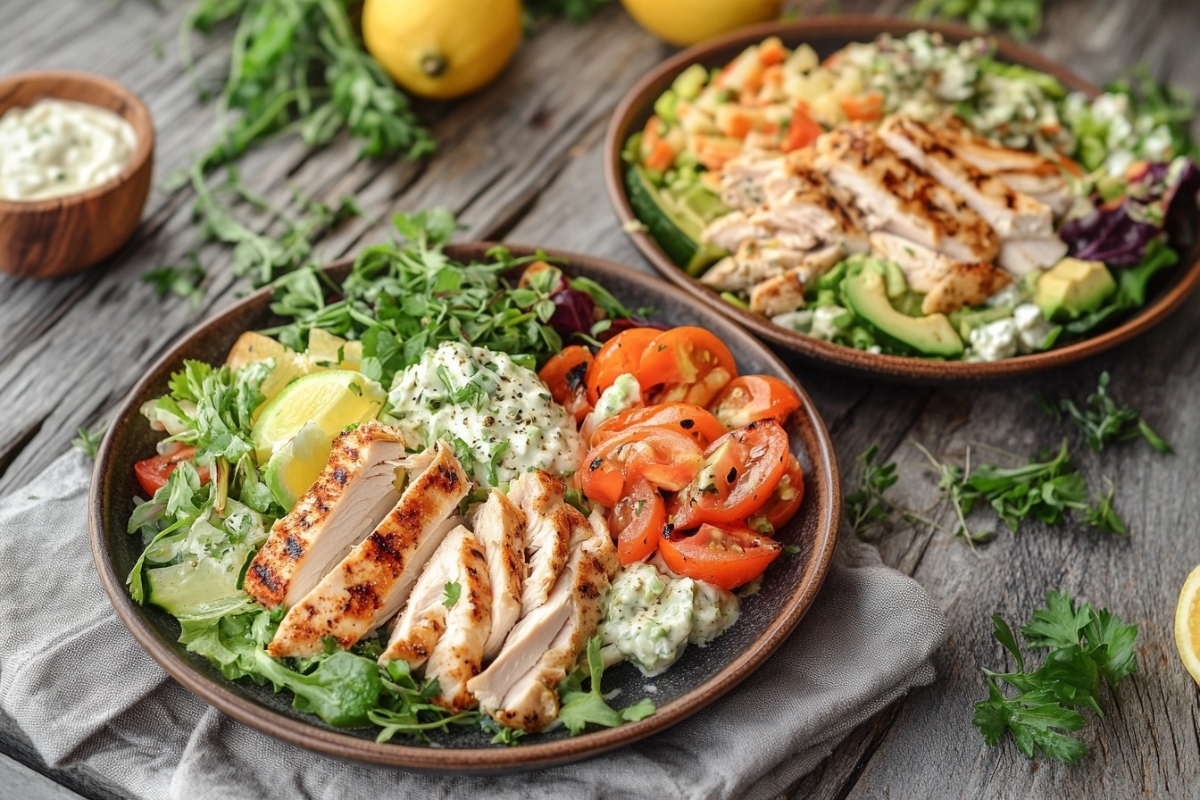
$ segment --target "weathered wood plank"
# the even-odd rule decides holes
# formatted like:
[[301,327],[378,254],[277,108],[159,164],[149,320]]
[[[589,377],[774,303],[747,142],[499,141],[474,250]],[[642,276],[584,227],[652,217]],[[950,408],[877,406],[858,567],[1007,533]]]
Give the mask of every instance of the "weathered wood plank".
[[82,800],[80,795],[0,753],[0,783],[6,796],[23,800]]

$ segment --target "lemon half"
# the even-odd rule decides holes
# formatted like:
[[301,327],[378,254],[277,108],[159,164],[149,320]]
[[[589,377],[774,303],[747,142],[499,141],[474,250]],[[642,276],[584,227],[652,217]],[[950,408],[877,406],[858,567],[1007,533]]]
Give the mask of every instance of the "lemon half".
[[1196,682],[1200,685],[1200,565],[1190,573],[1181,590],[1178,601],[1175,620],[1175,636],[1178,652],[1186,668]]

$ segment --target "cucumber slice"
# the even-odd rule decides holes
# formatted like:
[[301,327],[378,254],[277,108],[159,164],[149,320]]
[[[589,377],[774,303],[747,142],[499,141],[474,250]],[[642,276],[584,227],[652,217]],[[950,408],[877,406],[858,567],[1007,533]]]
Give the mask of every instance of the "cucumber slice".
[[198,615],[225,601],[242,597],[242,593],[238,586],[241,570],[250,554],[248,548],[240,547],[231,552],[227,564],[207,556],[194,561],[186,560],[176,565],[146,570],[145,576],[149,590],[149,602],[176,616]]
[[700,243],[704,223],[694,213],[657,189],[642,166],[633,164],[626,173],[627,194],[636,216],[646,225],[648,231],[675,264],[692,275],[698,275],[708,266],[726,254],[724,250]]

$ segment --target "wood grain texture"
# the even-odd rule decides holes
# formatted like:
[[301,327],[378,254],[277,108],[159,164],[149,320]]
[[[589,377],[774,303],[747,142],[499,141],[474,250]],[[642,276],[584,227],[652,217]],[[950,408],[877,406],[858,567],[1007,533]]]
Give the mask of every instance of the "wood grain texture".
[[[1074,524],[1057,530],[1031,527],[1018,538],[1006,532],[976,553],[938,533],[897,529],[877,539],[886,562],[919,579],[947,613],[951,638],[937,656],[938,682],[866,722],[788,794],[793,798],[1193,797],[1200,785],[1200,701],[1173,650],[1171,625],[1175,596],[1188,570],[1200,560],[1200,500],[1191,486],[1200,470],[1200,350],[1200,298],[1192,298],[1177,315],[1147,336],[1084,364],[1031,381],[955,391],[900,387],[849,377],[790,362],[829,423],[844,469],[872,442],[902,462],[903,480],[892,490],[900,503],[929,506],[935,491],[910,438],[951,457],[976,440],[1027,454],[1068,434],[1037,409],[1036,392],[1087,394],[1101,368],[1113,371],[1115,395],[1138,406],[1180,453],[1161,457],[1139,442],[1092,455],[1072,433],[1073,450],[1093,481],[1108,474],[1118,480],[1118,506],[1133,529],[1128,539],[1115,539]],[[426,164],[361,162],[353,142],[341,140],[315,154],[287,139],[250,154],[241,165],[244,179],[276,201],[286,202],[291,184],[328,200],[354,192],[369,212],[328,236],[320,250],[331,258],[386,236],[390,214],[441,202],[454,208],[469,225],[462,238],[502,235],[511,241],[574,249],[648,269],[620,228],[603,192],[600,149],[604,125],[618,97],[669,50],[639,30],[615,7],[587,27],[542,23],[495,85],[470,99],[426,112],[442,149]],[[186,194],[153,189],[139,234],[124,250],[97,271],[41,284],[0,275],[0,492],[13,490],[66,449],[76,427],[102,419],[170,340],[240,292],[228,254],[205,247],[208,295],[196,309],[180,298],[158,298],[138,277],[148,268],[178,261],[197,243]],[[1022,623],[1051,588],[1065,588],[1139,624],[1139,673],[1123,683],[1120,700],[1102,700],[1110,715],[1090,720],[1085,735],[1094,755],[1077,768],[1023,760],[1010,743],[988,750],[970,723],[972,703],[984,695],[979,668],[1004,666],[1003,653],[990,637],[989,615],[997,612]],[[115,77],[145,99],[159,128],[157,167],[160,177],[180,168],[212,138],[212,118],[177,67],[175,33],[187,3],[170,3],[163,12],[142,1],[49,0],[38,4],[0,3],[0,30],[22,32],[0,48],[0,74],[35,68],[82,68]],[[1100,84],[1140,61],[1200,94],[1200,16],[1193,1],[1049,0],[1044,33],[1033,46]],[[86,797],[113,798],[96,776],[45,769],[9,721],[0,719],[0,749]],[[194,41],[201,81],[221,71],[225,37]],[[905,0],[840,0],[845,13],[899,13]],[[827,0],[805,0],[800,7],[823,12]]]

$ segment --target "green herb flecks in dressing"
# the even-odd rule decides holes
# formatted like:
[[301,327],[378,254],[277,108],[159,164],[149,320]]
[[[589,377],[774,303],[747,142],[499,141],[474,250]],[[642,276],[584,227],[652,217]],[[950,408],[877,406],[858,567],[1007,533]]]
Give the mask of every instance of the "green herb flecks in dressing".
[[0,199],[15,201],[35,201],[83,192],[116,178],[132,158],[136,144],[136,135],[131,125],[113,111],[87,104],[53,99],[42,99],[27,108],[12,108],[0,118]]

